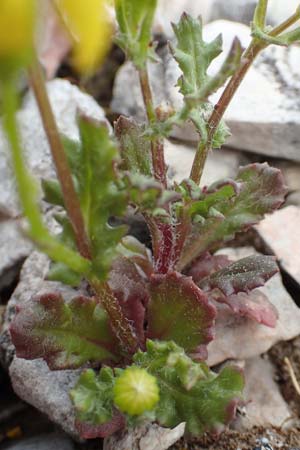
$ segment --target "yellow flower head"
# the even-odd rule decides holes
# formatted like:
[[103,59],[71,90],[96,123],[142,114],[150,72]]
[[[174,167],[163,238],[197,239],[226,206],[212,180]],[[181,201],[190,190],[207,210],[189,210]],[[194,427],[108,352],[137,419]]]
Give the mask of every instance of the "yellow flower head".
[[[36,9],[36,0],[0,0],[0,65],[11,64],[9,65],[17,66],[25,64],[32,52],[35,29]],[[0,70],[4,68],[1,66]]]
[[73,62],[75,67],[81,72],[89,72],[96,68],[104,57],[110,47],[112,31],[112,27],[107,8],[107,0],[55,0],[56,5],[61,16],[71,36],[74,43],[74,55]]

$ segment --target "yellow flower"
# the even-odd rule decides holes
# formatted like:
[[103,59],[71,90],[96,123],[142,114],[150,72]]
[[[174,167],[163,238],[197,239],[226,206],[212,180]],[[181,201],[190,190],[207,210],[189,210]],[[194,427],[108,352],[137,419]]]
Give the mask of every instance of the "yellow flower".
[[74,43],[74,49],[73,62],[75,67],[81,72],[89,72],[96,68],[106,54],[110,47],[112,31],[112,25],[109,16],[107,6],[107,1],[103,0],[55,0],[56,5],[61,16],[71,36]]
[[[36,8],[36,0],[0,0],[0,62],[1,66],[5,65],[7,63],[17,66],[25,63],[28,58],[31,54],[33,46],[33,42],[35,30]],[[2,66],[0,70],[4,68]]]

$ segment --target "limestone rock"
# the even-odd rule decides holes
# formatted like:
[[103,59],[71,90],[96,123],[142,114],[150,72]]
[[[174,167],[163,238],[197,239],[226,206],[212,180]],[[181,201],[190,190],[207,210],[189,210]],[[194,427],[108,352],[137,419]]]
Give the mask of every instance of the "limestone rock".
[[281,266],[290,276],[296,282],[300,285],[300,208],[295,206],[289,206],[277,211],[273,214],[268,216],[256,226],[256,229],[263,241],[269,251],[276,256]]
[[244,395],[246,404],[243,415],[239,415],[233,424],[234,428],[240,431],[244,429],[249,429],[255,426],[259,426],[266,427],[271,426],[280,428],[284,425],[288,425],[292,415],[287,405],[280,392],[278,384],[274,381],[275,375],[275,371],[273,366],[269,360],[261,357],[255,357],[246,361],[244,369],[245,379],[245,386]]
[[[280,275],[278,274],[269,280],[265,286],[260,289],[268,298],[271,303],[276,307],[279,317],[275,328],[270,328],[259,324],[249,319],[236,316],[225,305],[218,305],[218,314],[216,322],[216,339],[211,342],[208,346],[208,364],[211,366],[218,364],[228,359],[245,359],[254,357],[267,351],[276,343],[282,340],[290,340],[300,334],[300,310],[283,286]],[[247,247],[238,249],[223,249],[218,252],[227,255],[233,260],[239,259],[255,253],[254,249]]]
[[249,25],[253,18],[254,11],[258,0],[230,0],[230,3],[222,0],[214,0],[213,5],[211,9],[210,21],[222,19],[243,23]]
[[104,440],[104,450],[156,450],[166,450],[175,443],[183,436],[186,424],[182,423],[172,430],[160,427],[154,424],[138,428],[132,431],[114,435],[111,437]]
[[[244,154],[228,149],[223,149],[221,150],[215,150],[209,153],[201,181],[201,186],[208,186],[218,180],[235,176],[240,165],[246,165],[248,161]],[[173,181],[180,182],[184,179],[189,177],[195,153],[195,147],[173,141],[165,140],[165,159],[168,166],[168,176]]]
[[199,1],[189,0],[159,0],[154,25],[154,33],[161,33],[165,35],[169,38],[175,36],[171,26],[171,22],[176,23],[178,22],[182,13],[185,12],[195,17],[202,16],[204,22],[206,22],[210,19],[211,15],[213,0],[203,0]]
[[[300,125],[300,112],[299,103],[300,81],[299,74],[300,48],[296,46],[287,49],[272,46],[263,52],[248,73],[226,113],[225,118],[231,130],[232,134],[227,143],[234,148],[273,157],[279,157],[296,161],[300,161],[299,145]],[[137,75],[131,65],[127,62],[120,70],[115,82],[114,93],[112,108],[115,112],[120,112],[126,115],[134,115],[140,119],[145,117],[144,110]],[[150,64],[150,77],[156,106],[159,102],[166,102],[176,109],[182,105],[183,99],[176,85],[180,72],[177,64],[170,55],[165,53],[162,64]],[[224,53],[213,62],[209,74],[215,73],[222,63],[229,50],[234,36],[238,36],[245,48],[250,41],[250,28],[242,24],[221,20],[207,24],[204,28],[204,39],[210,41],[222,32],[224,44]],[[190,123],[183,127],[174,129],[172,136],[183,140],[198,141],[198,136]],[[211,99],[214,103],[218,100],[221,94],[222,88]],[[126,86],[131,86],[134,90],[128,90]]]
[[[77,111],[81,111],[90,117],[100,120],[105,120],[104,112],[97,104],[93,98],[81,92],[78,88],[67,81],[57,79],[48,83],[47,87],[50,99],[60,132],[73,139],[79,139],[76,118]],[[23,146],[30,169],[37,178],[49,178],[55,175],[49,148],[35,101],[31,92],[25,96],[22,107],[17,115]],[[30,253],[32,246],[19,232],[16,223],[3,221],[0,225],[0,287],[9,284],[14,275],[14,268]],[[9,153],[4,132],[0,123],[0,207],[3,205],[15,215],[19,212],[18,202],[14,184],[14,179],[12,174]]]
[[75,450],[74,445],[70,438],[65,435],[57,433],[50,433],[46,434],[42,434],[32,438],[26,439],[9,447],[9,450],[70,450]]

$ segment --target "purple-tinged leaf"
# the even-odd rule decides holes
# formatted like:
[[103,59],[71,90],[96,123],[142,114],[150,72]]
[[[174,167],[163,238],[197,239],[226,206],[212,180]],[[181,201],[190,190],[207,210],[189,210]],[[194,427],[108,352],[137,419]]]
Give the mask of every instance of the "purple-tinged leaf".
[[253,255],[237,261],[205,278],[197,285],[206,292],[216,289],[218,289],[226,296],[242,292],[248,292],[256,288],[264,285],[272,276],[278,272],[278,267],[274,257],[261,255]]
[[17,357],[28,359],[43,358],[52,370],[71,368],[76,368],[88,363],[98,363],[102,361],[116,361],[120,360],[118,344],[111,330],[106,312],[95,299],[82,296],[75,297],[69,302],[65,301],[59,293],[49,293],[35,298],[18,308],[17,312],[10,329],[13,342],[16,348]]
[[172,341],[181,346],[187,351],[191,352],[208,343],[213,339],[213,330],[216,313],[215,307],[209,303],[207,295],[197,287],[190,277],[184,276],[176,272],[170,272],[165,275],[153,275],[150,284],[150,301],[147,310],[147,318],[148,324],[147,337],[151,339],[156,339]]
[[80,437],[84,439],[90,439],[105,438],[110,436],[116,432],[124,428],[126,424],[126,420],[124,416],[120,412],[116,412],[111,421],[108,422],[101,425],[94,425],[78,420],[76,420],[75,424],[76,428],[79,433]]
[[153,266],[151,251],[143,244],[133,236],[128,235],[123,238],[118,246],[118,253],[122,256],[130,260],[148,277],[152,274],[154,269]]
[[197,284],[202,280],[207,277],[220,270],[226,267],[231,263],[229,259],[226,255],[212,255],[208,252],[207,252],[194,262],[192,266],[189,270],[189,275],[192,276],[194,282]]
[[255,290],[247,294],[242,292],[235,295],[225,296],[220,293],[220,291],[211,293],[211,297],[218,302],[228,305],[234,313],[242,317],[246,317],[271,328],[275,328],[278,317],[278,313],[274,305],[270,302],[265,294],[259,290]]
[[109,285],[116,298],[117,298],[126,317],[133,323],[134,329],[142,347],[145,341],[144,334],[145,306],[149,300],[149,295],[146,288],[145,277],[137,267],[132,260],[124,257],[119,257],[114,262],[109,277]]
[[81,437],[88,439],[108,436],[112,434],[125,426],[125,418],[114,406],[113,400],[114,396],[113,390],[115,382],[114,373],[111,367],[102,367],[98,375],[94,370],[89,369],[82,372],[75,386],[70,392],[70,396],[73,402],[76,412],[76,427]]
[[[197,210],[198,220],[193,222],[193,229],[186,241],[182,254],[175,270],[181,271],[195,259],[221,241],[226,241],[233,238],[237,232],[243,231],[256,223],[263,218],[266,213],[269,213],[278,208],[284,201],[287,191],[281,171],[270,166],[266,163],[262,164],[255,163],[241,168],[234,183],[236,187],[234,195],[228,197],[225,187],[224,182],[217,183],[205,191],[211,200],[211,191],[215,192],[214,202],[209,204],[210,208],[206,210],[205,200],[198,201]],[[218,189],[220,194],[224,192],[224,195],[217,195]],[[233,187],[232,181],[227,183]]]

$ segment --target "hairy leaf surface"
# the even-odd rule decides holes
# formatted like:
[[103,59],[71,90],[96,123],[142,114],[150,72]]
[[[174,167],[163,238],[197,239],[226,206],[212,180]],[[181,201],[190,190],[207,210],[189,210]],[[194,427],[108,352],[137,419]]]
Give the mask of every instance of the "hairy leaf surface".
[[186,431],[194,435],[200,435],[206,431],[218,431],[234,417],[236,408],[241,399],[241,394],[244,387],[244,378],[239,369],[232,367],[226,367],[217,375],[210,371],[204,363],[196,363],[186,356],[182,348],[171,342],[166,343],[147,341],[147,352],[138,352],[134,357],[135,364],[145,368],[156,377],[160,391],[160,400],[156,412],[156,418],[160,425],[168,427],[174,427],[182,422],[186,422]]
[[229,296],[241,292],[248,292],[256,288],[264,285],[272,276],[278,272],[278,268],[274,256],[254,255],[253,256],[245,257],[210,275],[198,283],[199,287],[207,292],[216,288],[220,290],[224,295]]
[[215,308],[209,303],[206,294],[202,291],[193,283],[192,279],[175,272],[170,272],[165,275],[156,275],[152,276],[150,284],[150,301],[147,310],[148,331],[147,336],[152,339],[168,340],[173,341],[189,352],[194,351],[211,341],[213,337],[213,329],[216,312]]
[[122,169],[127,170],[133,173],[138,173],[151,177],[153,174],[151,148],[151,141],[144,136],[145,131],[143,127],[137,123],[134,119],[129,119],[121,115],[115,124],[115,132],[120,144],[121,155],[122,159]]
[[53,293],[54,294],[45,294],[35,298],[25,305],[20,307],[11,326],[11,336],[16,349],[17,357],[31,359],[43,358],[52,370],[71,368],[76,368],[87,363],[98,363],[102,361],[119,361],[118,344],[111,330],[106,312],[95,299],[82,296],[76,297],[69,302],[65,301],[61,295]]
[[[192,232],[186,242],[183,253],[177,267],[180,270],[220,241],[225,241],[233,238],[237,232],[243,231],[263,218],[266,213],[269,213],[278,208],[284,201],[287,190],[280,170],[270,167],[267,163],[261,164],[256,163],[244,167],[240,169],[235,181],[224,182],[216,183],[204,192],[209,197],[213,192],[216,197],[216,201],[209,204],[209,210],[202,209],[194,221]],[[224,191],[225,185],[235,186],[233,195],[228,196],[228,191]]]

